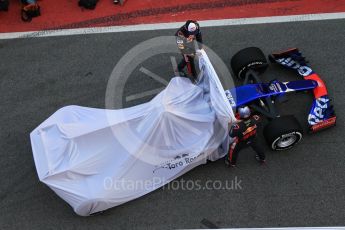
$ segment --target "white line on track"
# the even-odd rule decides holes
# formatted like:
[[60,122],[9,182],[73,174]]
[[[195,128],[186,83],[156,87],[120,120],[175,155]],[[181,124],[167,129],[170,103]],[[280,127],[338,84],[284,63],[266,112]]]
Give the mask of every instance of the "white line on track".
[[[22,32],[0,33],[0,39],[30,38],[35,37],[67,36],[72,35],[94,34],[107,33],[138,31],[160,30],[167,29],[174,29],[179,27],[185,22],[174,22],[172,23],[144,24],[137,25],[121,26],[99,27],[86,28],[72,29],[50,30],[36,31],[26,32]],[[243,25],[255,24],[276,23],[290,22],[309,21],[326,20],[337,19],[345,19],[345,12],[338,13],[332,13],[310,14],[283,16],[258,17],[254,18],[225,19],[219,20],[211,20],[199,21],[203,28],[204,27],[224,26]]]

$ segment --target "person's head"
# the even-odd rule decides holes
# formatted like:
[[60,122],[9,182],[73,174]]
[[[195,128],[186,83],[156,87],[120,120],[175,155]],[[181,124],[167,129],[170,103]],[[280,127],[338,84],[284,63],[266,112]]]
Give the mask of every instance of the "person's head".
[[185,27],[188,32],[189,35],[196,35],[198,33],[198,29],[199,29],[196,21],[191,20],[187,20],[189,21],[186,21]]
[[247,106],[242,106],[244,107],[239,107],[238,110],[239,115],[241,119],[245,119],[249,117],[250,117],[251,113],[250,108]]

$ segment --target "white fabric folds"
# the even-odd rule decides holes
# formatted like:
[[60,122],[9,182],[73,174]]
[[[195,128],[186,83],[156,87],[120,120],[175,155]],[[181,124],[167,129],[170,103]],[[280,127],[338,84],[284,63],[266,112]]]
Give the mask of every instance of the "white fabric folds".
[[187,78],[177,77],[172,78],[169,84],[165,89],[149,102],[130,108],[118,110],[95,109],[77,106],[69,106],[61,108],[31,132],[30,136],[34,159],[39,179],[53,190],[63,199],[71,205],[77,214],[85,216],[122,204],[148,193],[160,187],[195,167],[205,163],[207,159],[214,160],[218,159],[226,154],[226,147],[220,147],[227,139],[227,132],[228,122],[235,120],[231,107],[226,98],[224,91],[215,71],[205,52],[202,49],[199,61],[202,74],[199,84],[194,85]]

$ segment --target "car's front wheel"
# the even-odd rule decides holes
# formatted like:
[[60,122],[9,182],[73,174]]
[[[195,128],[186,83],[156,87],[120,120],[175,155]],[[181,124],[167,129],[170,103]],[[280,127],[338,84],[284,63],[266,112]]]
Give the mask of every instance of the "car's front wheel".
[[276,151],[281,150],[285,150],[291,148],[301,140],[303,136],[303,130],[299,123],[295,117],[290,115],[291,116],[284,116],[276,118],[266,125],[264,129],[264,136],[271,149]]
[[268,64],[266,58],[264,54],[259,48],[255,47],[249,47],[239,51],[232,57],[230,65],[234,73],[238,79],[243,80],[245,79],[245,74],[246,76],[247,71],[251,69],[261,74],[265,71],[268,66]]

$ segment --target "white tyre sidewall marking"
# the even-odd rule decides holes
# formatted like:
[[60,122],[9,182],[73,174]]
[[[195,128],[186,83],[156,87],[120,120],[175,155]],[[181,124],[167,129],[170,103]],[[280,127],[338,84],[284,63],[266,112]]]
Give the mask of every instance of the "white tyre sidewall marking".
[[[286,150],[291,148],[296,144],[302,140],[303,136],[301,132],[297,131],[294,131],[289,133],[283,134],[278,137],[272,142],[271,147],[274,151]],[[290,135],[292,134],[296,134],[294,135],[298,136],[298,140],[289,146],[285,148],[276,148],[276,143],[282,138],[283,138],[284,135]]]

